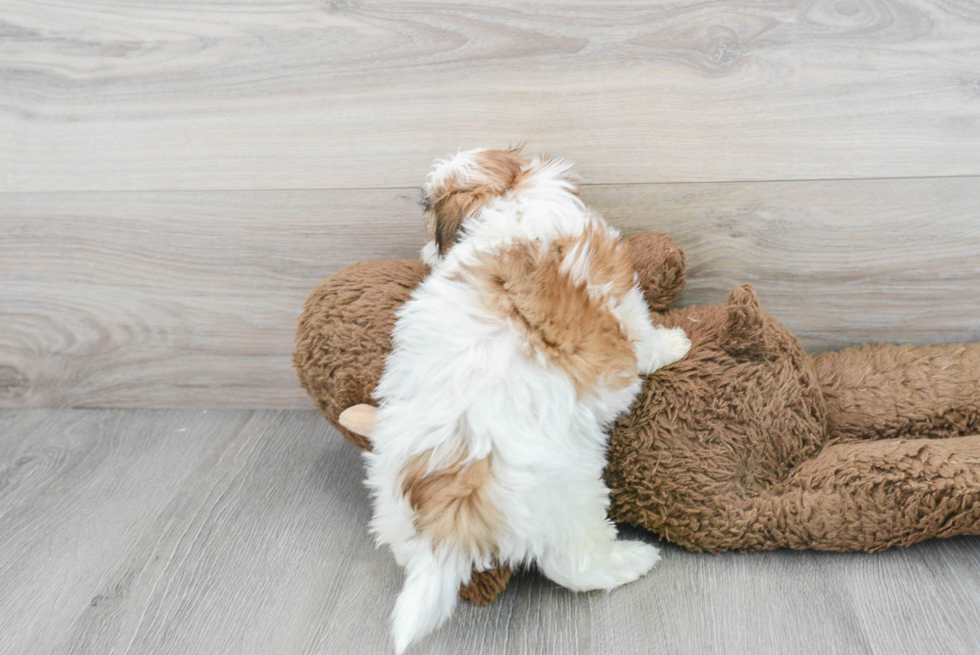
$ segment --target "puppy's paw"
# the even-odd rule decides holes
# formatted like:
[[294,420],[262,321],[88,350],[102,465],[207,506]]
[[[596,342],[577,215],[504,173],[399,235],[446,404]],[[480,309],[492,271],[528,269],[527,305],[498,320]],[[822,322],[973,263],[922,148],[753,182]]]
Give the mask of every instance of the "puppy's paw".
[[636,580],[650,571],[660,560],[659,548],[641,541],[616,541],[612,545],[609,562],[615,579],[613,586],[619,586]]
[[678,361],[687,355],[692,345],[691,341],[681,327],[675,328],[663,328],[662,335],[665,342],[665,360],[664,366]]
[[648,358],[644,361],[639,361],[639,373],[643,375],[652,373],[658,369],[673,363],[683,358],[690,351],[691,342],[682,328],[668,328],[661,326],[654,326],[656,338]]

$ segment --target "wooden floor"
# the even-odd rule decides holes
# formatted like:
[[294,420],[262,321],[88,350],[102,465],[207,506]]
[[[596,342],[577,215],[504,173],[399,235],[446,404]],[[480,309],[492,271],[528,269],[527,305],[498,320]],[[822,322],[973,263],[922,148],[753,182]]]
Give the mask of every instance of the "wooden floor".
[[[375,549],[366,534],[369,510],[359,455],[312,411],[178,410],[0,410],[0,653],[156,654],[389,653],[387,621],[402,575],[388,551]],[[843,554],[788,551],[710,556],[663,545],[664,561],[642,580],[610,593],[572,594],[531,572],[521,575],[495,604],[485,609],[462,604],[451,622],[411,653],[667,653],[879,653],[883,654],[980,653],[980,538],[958,538],[875,554]]]

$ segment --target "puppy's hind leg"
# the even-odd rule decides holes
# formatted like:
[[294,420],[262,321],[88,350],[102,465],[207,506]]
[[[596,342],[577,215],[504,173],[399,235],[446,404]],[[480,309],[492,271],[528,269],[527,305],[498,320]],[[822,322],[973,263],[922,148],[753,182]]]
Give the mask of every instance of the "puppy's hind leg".
[[597,589],[611,589],[633,581],[650,571],[660,561],[659,548],[641,541],[616,541],[616,528],[606,517],[606,508],[608,504],[608,491],[598,478],[588,498],[579,497],[580,502],[578,508],[571,504],[576,500],[573,496],[565,506],[571,515],[566,518],[577,523],[571,527],[571,535],[564,533],[550,543],[545,552],[539,556],[537,562],[543,574],[560,585],[575,591],[585,591]]
[[577,548],[564,545],[539,560],[540,569],[551,580],[573,591],[588,591],[598,589],[610,590],[638,579],[651,570],[660,560],[659,549],[655,546],[639,541],[614,541],[579,544]]

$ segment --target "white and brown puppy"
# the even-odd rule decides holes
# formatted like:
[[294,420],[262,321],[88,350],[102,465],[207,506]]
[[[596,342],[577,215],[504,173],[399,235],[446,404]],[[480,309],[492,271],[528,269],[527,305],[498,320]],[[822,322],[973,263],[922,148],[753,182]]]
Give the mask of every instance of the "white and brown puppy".
[[472,570],[534,562],[548,578],[572,590],[610,589],[638,579],[660,560],[657,547],[638,541],[618,541],[615,526],[607,519],[608,491],[602,480],[607,425],[631,405],[640,387],[640,377],[685,356],[691,344],[682,330],[654,326],[635,277],[628,249],[615,230],[582,204],[568,162],[539,156],[524,158],[516,150],[471,150],[435,163],[425,185],[426,219],[431,239],[421,253],[433,270],[399,312],[390,355],[375,394],[380,403],[366,458],[374,508],[372,531],[408,572],[393,614],[393,636],[397,653],[444,622],[452,613],[461,583],[468,582]]

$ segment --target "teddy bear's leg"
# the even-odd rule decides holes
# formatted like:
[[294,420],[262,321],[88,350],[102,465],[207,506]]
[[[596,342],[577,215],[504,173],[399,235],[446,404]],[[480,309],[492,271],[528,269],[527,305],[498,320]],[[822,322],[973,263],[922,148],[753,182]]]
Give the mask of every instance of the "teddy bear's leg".
[[828,409],[828,437],[844,439],[872,439],[902,437],[939,438],[980,433],[980,344],[916,345],[896,345],[876,344],[814,355],[814,360]]
[[470,581],[460,588],[459,595],[462,599],[466,600],[475,605],[482,606],[492,603],[496,598],[506,587],[512,575],[512,571],[509,567],[499,566],[485,571],[473,571]]
[[874,441],[856,441],[828,445],[814,458],[795,468],[776,493],[756,499],[754,508],[744,516],[753,528],[742,548],[757,549],[787,547],[800,549],[876,551],[891,547],[909,545],[928,538],[980,533],[980,435],[942,439],[893,439]]
[[616,312],[620,317],[633,344],[637,359],[638,370],[639,374],[649,374],[684,357],[690,349],[691,343],[683,329],[678,327],[670,328],[653,324],[650,313],[642,293],[638,286],[634,286],[617,305]]

